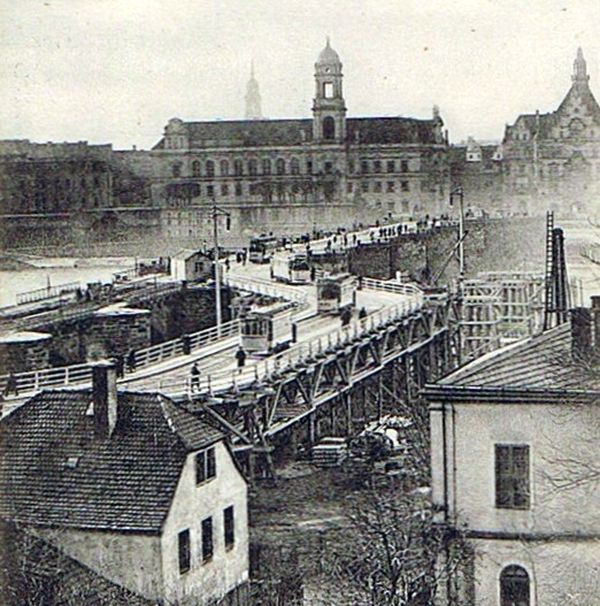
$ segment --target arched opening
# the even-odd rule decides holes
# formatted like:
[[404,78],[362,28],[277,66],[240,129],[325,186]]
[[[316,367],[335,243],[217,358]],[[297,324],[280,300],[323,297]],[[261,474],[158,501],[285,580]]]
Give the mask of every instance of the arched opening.
[[510,565],[502,570],[500,577],[500,602],[501,606],[530,606],[530,582],[528,572],[523,568],[516,565]]
[[335,137],[335,124],[334,119],[330,116],[326,116],[323,121],[323,139],[328,140],[333,140]]

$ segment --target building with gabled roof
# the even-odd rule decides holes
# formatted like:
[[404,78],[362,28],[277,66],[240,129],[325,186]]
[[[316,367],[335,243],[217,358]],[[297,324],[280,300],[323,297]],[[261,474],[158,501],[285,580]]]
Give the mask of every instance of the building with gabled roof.
[[592,209],[600,194],[600,107],[589,86],[589,77],[583,51],[579,48],[574,62],[571,87],[556,111],[543,114],[538,111],[532,114],[521,114],[513,124],[506,126],[503,143],[504,192],[506,203],[511,209],[523,212],[544,212],[547,208],[568,212]]
[[430,406],[433,505],[437,519],[465,532],[474,549],[474,585],[460,587],[474,606],[538,606],[595,603],[600,592],[600,493],[596,487],[599,475],[597,440],[600,427],[600,297],[593,297],[592,309],[578,308],[571,311],[571,321],[486,355],[457,370],[424,390]]
[[247,484],[227,444],[224,433],[201,413],[193,412],[159,394],[116,392],[116,371],[112,364],[100,363],[93,368],[93,390],[66,390],[44,391],[4,418],[0,424],[3,446],[0,455],[0,519],[18,525],[106,579],[154,603],[203,604],[236,596],[243,601],[248,575]]

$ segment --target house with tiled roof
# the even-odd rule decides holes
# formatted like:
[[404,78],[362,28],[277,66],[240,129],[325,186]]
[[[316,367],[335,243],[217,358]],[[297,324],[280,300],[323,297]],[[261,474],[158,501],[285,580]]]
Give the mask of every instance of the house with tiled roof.
[[[433,506],[438,520],[465,532],[473,548],[474,584],[455,583],[474,606],[523,606],[595,604],[600,593],[600,505],[598,449],[600,426],[600,297],[592,297],[592,308],[572,309],[570,321],[485,355],[424,389],[430,408]],[[447,597],[450,585],[439,589]]]
[[556,111],[544,113],[537,112],[520,115],[514,124],[506,126],[503,143],[503,190],[507,205],[514,211],[537,213],[550,209],[565,212],[584,212],[595,207],[600,196],[600,107],[590,88],[586,62],[580,47],[574,62],[571,87]]
[[155,604],[200,605],[235,599],[244,605],[248,572],[247,483],[230,450],[223,432],[200,413],[190,411],[159,394],[117,392],[115,367],[110,363],[99,363],[94,367],[92,390],[56,390],[42,392],[1,420],[0,481],[0,518],[46,543],[111,583]]

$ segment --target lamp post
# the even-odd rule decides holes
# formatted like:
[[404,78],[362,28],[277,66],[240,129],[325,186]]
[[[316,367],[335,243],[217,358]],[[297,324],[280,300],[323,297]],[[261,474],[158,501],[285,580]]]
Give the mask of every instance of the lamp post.
[[213,252],[214,262],[215,284],[216,325],[217,329],[217,336],[221,335],[222,316],[221,301],[221,280],[219,262],[218,224],[218,216],[225,216],[227,229],[230,227],[230,213],[218,207],[213,198],[212,203],[212,208],[211,212],[213,221]]

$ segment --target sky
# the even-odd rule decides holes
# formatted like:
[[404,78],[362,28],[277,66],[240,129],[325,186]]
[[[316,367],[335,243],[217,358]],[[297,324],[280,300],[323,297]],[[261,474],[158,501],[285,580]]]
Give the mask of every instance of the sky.
[[344,65],[344,93],[349,116],[403,116],[430,118],[433,104],[438,104],[452,142],[458,142],[470,135],[483,140],[500,140],[506,123],[512,123],[520,113],[554,111],[567,92],[577,47],[582,46],[596,98],[600,99],[600,0],[245,0],[0,0],[0,139],[26,138],[37,142],[86,140],[92,143],[112,143],[116,149],[149,148],[160,139],[165,123],[174,116],[186,120],[242,118],[250,61],[254,60],[262,97],[263,115],[272,118],[311,116],[314,64],[328,34]]

